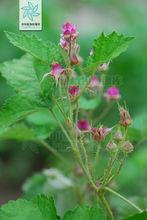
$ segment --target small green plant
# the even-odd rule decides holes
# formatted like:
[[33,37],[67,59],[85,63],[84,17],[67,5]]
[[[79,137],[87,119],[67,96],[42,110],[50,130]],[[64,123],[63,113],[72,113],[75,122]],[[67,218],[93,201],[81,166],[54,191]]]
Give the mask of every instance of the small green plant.
[[[133,38],[120,35],[115,32],[108,35],[102,34],[94,40],[89,56],[85,62],[79,54],[80,47],[77,41],[79,36],[76,26],[68,22],[62,26],[62,31],[59,45],[49,42],[45,43],[36,36],[6,32],[7,37],[13,45],[27,53],[20,59],[6,62],[0,65],[0,69],[2,75],[15,90],[15,94],[7,100],[0,113],[0,131],[1,139],[5,139],[30,140],[45,147],[67,166],[72,167],[73,159],[67,159],[58,151],[47,143],[47,139],[58,127],[63,134],[68,143],[66,148],[71,152],[72,158],[75,158],[78,168],[76,171],[77,177],[82,176],[86,177],[87,192],[92,191],[103,209],[105,214],[103,214],[98,204],[92,207],[82,206],[65,214],[63,220],[73,219],[78,220],[87,219],[97,219],[104,220],[106,218],[110,220],[114,219],[113,213],[105,195],[108,192],[117,196],[140,213],[139,216],[143,219],[146,214],[136,205],[115,191],[110,186],[111,182],[119,175],[124,163],[134,148],[128,137],[128,131],[132,121],[130,114],[125,105],[120,105],[121,94],[117,85],[113,85],[107,86],[106,79],[109,67],[113,59],[117,57],[127,49]],[[44,196],[38,196],[30,201],[21,199],[3,206],[0,211],[1,220],[12,219],[39,219],[58,219],[52,199]],[[117,106],[120,117],[117,123],[114,123],[110,128],[101,124],[101,120],[106,116],[112,106]],[[91,118],[91,112],[98,108],[101,101],[105,102],[106,106],[96,119]],[[108,156],[107,162],[104,169],[99,172],[99,168],[103,159],[104,155]],[[39,123],[29,116],[38,112],[42,114]],[[25,118],[25,122],[18,122]],[[139,219],[137,216],[131,219]],[[22,208],[23,212],[19,212]]]

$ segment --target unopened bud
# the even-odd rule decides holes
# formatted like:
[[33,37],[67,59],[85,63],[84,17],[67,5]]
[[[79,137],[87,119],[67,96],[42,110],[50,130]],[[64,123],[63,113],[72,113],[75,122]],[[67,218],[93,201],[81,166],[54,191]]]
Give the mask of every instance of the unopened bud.
[[70,53],[70,60],[72,65],[81,64],[83,61],[82,57],[79,55],[80,47],[79,45],[75,43],[72,47]]
[[109,141],[109,143],[107,145],[107,149],[111,151],[116,151],[117,150],[117,146],[113,141]]
[[131,153],[134,149],[134,148],[131,142],[129,141],[125,141],[123,144],[122,148],[124,152],[129,153]]
[[75,169],[75,175],[81,177],[84,175],[82,168],[79,166],[78,165]]
[[131,126],[132,120],[128,111],[125,109],[121,107],[119,110],[120,112],[120,123],[119,121],[120,125],[121,125],[125,127],[129,126],[130,124]]
[[107,71],[109,67],[109,64],[110,62],[102,64],[101,64],[98,69],[98,71],[103,72]]
[[114,139],[117,141],[122,141],[123,139],[123,135],[121,131],[116,131],[116,133],[114,135]]

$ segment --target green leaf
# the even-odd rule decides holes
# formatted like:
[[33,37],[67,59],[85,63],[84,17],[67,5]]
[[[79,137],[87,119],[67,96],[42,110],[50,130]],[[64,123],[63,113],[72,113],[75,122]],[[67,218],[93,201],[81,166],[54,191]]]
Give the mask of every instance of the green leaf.
[[41,219],[44,220],[57,220],[57,215],[56,210],[53,199],[52,197],[48,197],[44,195],[39,195],[41,196],[37,196],[33,199],[32,200],[32,201],[39,209],[41,213],[42,217]]
[[133,119],[133,123],[132,127],[137,129],[143,132],[145,132],[146,131],[147,133],[147,114],[141,114],[137,116]]
[[36,97],[36,100],[27,98],[24,96],[17,95],[13,97],[12,97],[9,99],[7,101],[0,112],[0,132],[4,129],[5,129],[9,126],[24,118],[28,115],[34,113],[32,112],[36,112],[40,110],[44,107],[44,102],[41,102],[43,101],[38,98],[40,97]]
[[103,32],[96,40],[95,38],[94,42],[92,46],[94,53],[93,55],[89,57],[88,64],[87,68],[84,70],[92,72],[91,71],[91,70],[96,71],[97,68],[98,70],[98,66],[104,63],[108,62],[112,60],[121,54],[121,53],[126,51],[129,45],[134,38],[132,37],[125,37],[124,35],[120,35],[115,32],[110,33],[112,34],[106,35]]
[[0,210],[0,219],[3,220],[27,220],[29,218],[31,220],[39,220],[43,219],[40,212],[39,208],[34,204],[30,201],[25,200],[21,199],[17,199],[19,200],[9,202],[5,205],[2,206]]
[[44,195],[40,195],[38,196],[37,196],[33,199],[29,201],[24,199],[19,199],[15,201],[11,201],[4,205],[0,207],[0,219],[3,220],[35,220],[57,220],[56,208],[55,210],[55,208],[53,199]]
[[50,72],[51,70],[50,66],[48,64],[44,64],[42,61],[35,59],[34,60],[34,65],[35,71],[39,81],[43,96],[47,103],[50,105],[51,100],[53,93],[54,95],[57,89],[55,85],[55,81],[54,77],[48,76],[44,78],[43,77],[45,74]]
[[124,219],[122,220],[146,220],[147,218],[147,213],[145,210],[144,212],[131,216]]
[[8,84],[12,86],[15,90],[17,92],[22,94],[29,95],[30,97],[34,95],[38,95],[41,94],[41,91],[39,82],[36,76],[35,71],[33,65],[33,60],[32,56],[28,55],[24,55],[22,58],[18,59],[13,59],[15,60],[5,62],[1,65],[0,70],[2,74],[3,77],[7,79]]
[[60,63],[64,63],[63,58],[60,52],[60,48],[56,45],[55,44],[50,42],[47,44],[46,44],[40,39],[35,35],[17,34],[10,32],[5,32],[7,37],[13,45],[30,54],[36,58],[42,61],[47,64],[51,64],[55,61]]
[[64,220],[77,220],[75,219],[80,220],[105,220],[104,214],[103,214],[101,209],[98,205],[94,205],[96,206],[89,208],[91,207],[85,206],[80,206],[75,209],[72,211],[68,211],[65,215],[63,219]]
[[143,114],[140,114],[134,117],[133,120],[132,126],[130,128],[128,133],[130,140],[135,141],[141,140],[139,141],[146,140],[147,138],[147,116],[144,112]]
[[[58,125],[56,121],[50,112],[46,109],[42,109],[41,111],[37,112],[34,113],[28,116],[27,119],[28,124],[34,129],[36,136],[40,139],[45,139],[49,137],[58,127]],[[58,107],[53,107],[53,109],[59,119],[62,123],[64,122],[64,118],[62,114],[57,108]]]
[[15,140],[32,141],[36,140],[36,137],[34,132],[32,128],[27,127],[25,124],[21,123],[18,124],[17,124],[7,128],[7,129],[3,131],[5,132],[0,133],[0,140],[9,140],[7,139]]
[[79,100],[79,108],[87,110],[92,110],[99,106],[100,102],[101,101],[99,97],[88,99],[82,96],[81,96]]

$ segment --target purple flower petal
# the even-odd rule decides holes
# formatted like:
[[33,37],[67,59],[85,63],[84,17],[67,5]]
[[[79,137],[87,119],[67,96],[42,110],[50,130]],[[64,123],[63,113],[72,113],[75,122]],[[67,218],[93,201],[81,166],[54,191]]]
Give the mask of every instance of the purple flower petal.
[[77,128],[81,131],[90,131],[91,127],[88,121],[86,120],[79,120],[77,123]]

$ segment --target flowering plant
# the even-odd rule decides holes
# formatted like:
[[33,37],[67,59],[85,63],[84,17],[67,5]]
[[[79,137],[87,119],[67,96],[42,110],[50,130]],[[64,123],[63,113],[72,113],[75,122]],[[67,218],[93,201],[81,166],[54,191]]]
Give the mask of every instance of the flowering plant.
[[[106,219],[113,220],[114,216],[109,204],[106,199],[105,194],[109,192],[119,197],[139,212],[143,211],[136,205],[109,187],[112,182],[119,174],[127,158],[134,148],[132,143],[128,140],[128,131],[132,121],[130,114],[126,106],[121,106],[120,102],[122,95],[117,85],[106,86],[105,79],[112,61],[116,57],[126,50],[133,38],[120,35],[114,32],[106,36],[104,32],[95,40],[90,51],[89,56],[85,65],[83,59],[80,55],[80,47],[78,43],[79,33],[76,25],[67,22],[62,26],[59,46],[52,43],[44,43],[38,37],[21,34],[17,34],[6,32],[7,37],[13,45],[23,50],[27,53],[19,60],[9,61],[2,64],[0,68],[3,76],[7,79],[8,83],[15,89],[15,95],[8,100],[1,112],[1,126],[0,131],[5,133],[6,137],[11,138],[33,141],[44,146],[67,165],[70,166],[71,161],[64,158],[62,154],[52,147],[45,141],[52,132],[59,127],[68,143],[68,149],[71,149],[72,157],[76,158],[77,167],[75,171],[75,176],[79,176],[86,177],[86,185],[87,193],[93,193],[94,197],[98,199],[104,211],[105,215],[103,215],[99,207],[92,208],[78,209],[74,212],[65,214],[64,220],[73,219],[84,219],[88,220],[92,216],[93,219]],[[41,125],[46,130],[42,134],[36,129],[34,132],[34,127],[29,128],[30,118],[23,124],[17,122],[36,112],[44,111],[44,109],[49,111],[49,117],[54,120],[49,122],[49,126]],[[113,105],[117,106],[120,119],[110,127],[100,123]],[[97,120],[93,120],[88,116],[90,111],[97,109],[101,100],[104,100],[106,107],[99,116]],[[51,210],[52,200],[42,196],[43,197],[36,197],[33,201],[35,205],[39,200],[42,203],[48,203]],[[101,164],[100,160],[103,160],[103,151],[108,157],[108,161],[101,173],[98,171]],[[57,214],[53,211],[50,213],[51,219],[57,219]],[[89,150],[90,145],[94,145],[94,155]],[[14,131],[18,132],[18,129],[22,133],[18,136]],[[5,217],[5,212],[1,214]],[[48,219],[39,217],[38,219]],[[13,134],[9,131],[13,130]]]

